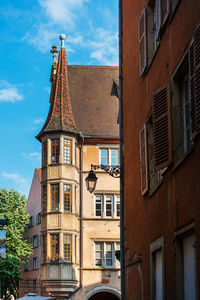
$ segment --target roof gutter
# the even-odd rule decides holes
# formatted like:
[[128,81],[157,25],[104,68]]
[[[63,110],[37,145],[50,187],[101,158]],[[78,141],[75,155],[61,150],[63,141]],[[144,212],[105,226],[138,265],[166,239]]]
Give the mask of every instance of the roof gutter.
[[125,300],[125,272],[124,251],[124,189],[123,191],[124,185],[124,173],[123,152],[123,104],[122,106],[123,101],[123,97],[122,80],[123,82],[122,66],[123,62],[122,57],[122,42],[123,26],[122,5],[122,1],[124,0],[119,0],[119,96],[120,102],[119,100],[120,122],[120,165],[121,169],[120,180],[120,252],[121,274],[121,300]]

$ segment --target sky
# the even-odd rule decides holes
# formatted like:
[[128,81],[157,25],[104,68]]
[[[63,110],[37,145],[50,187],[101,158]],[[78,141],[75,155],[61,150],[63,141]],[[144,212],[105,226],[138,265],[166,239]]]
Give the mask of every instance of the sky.
[[35,168],[41,168],[41,145],[35,138],[44,124],[49,110],[50,82],[50,74],[52,62],[52,56],[50,52],[52,45],[56,45],[59,50],[60,46],[59,34],[64,33],[66,37],[65,46],[67,53],[68,64],[105,65],[118,65],[118,0],[7,0],[0,3],[0,129],[1,138],[0,145],[0,188],[15,189],[21,194],[28,195]]

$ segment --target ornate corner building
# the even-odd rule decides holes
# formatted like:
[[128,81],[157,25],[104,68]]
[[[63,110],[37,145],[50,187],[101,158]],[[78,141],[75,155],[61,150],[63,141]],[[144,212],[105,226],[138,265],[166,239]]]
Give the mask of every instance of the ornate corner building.
[[102,171],[97,171],[98,182],[94,194],[90,194],[86,188],[85,180],[92,164],[119,165],[119,126],[118,67],[100,66],[67,65],[66,55],[63,36],[61,34],[61,47],[58,60],[56,56],[58,51],[53,46],[53,63],[51,77],[52,82],[49,113],[42,129],[36,137],[42,144],[41,210],[41,263],[38,267],[40,271],[41,281],[41,293],[54,296],[59,299],[120,299],[120,265],[115,256],[115,251],[119,250],[120,234],[119,218],[120,212],[119,179],[113,178]]

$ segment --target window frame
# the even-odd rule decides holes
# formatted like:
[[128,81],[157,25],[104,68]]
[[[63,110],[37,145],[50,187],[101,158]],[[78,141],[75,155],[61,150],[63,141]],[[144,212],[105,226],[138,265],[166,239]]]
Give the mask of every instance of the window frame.
[[[59,164],[60,148],[60,138],[54,138],[52,139],[51,140],[51,164],[55,165]],[[53,156],[54,158],[55,156],[55,161],[53,160]],[[54,154],[54,156],[52,155]]]
[[[64,233],[63,236],[63,258],[65,262],[70,262],[71,264],[72,260],[72,235],[67,233]],[[68,246],[69,244],[69,249],[66,249],[67,255],[67,259],[65,256],[65,245]],[[69,241],[65,241],[65,237],[69,237]],[[69,261],[68,259],[69,256]]]
[[165,290],[165,282],[164,263],[164,237],[162,236],[154,242],[150,244],[150,275],[151,293],[151,297],[152,299],[156,299],[156,295],[155,288],[156,290],[155,273],[155,255],[160,249],[162,253],[162,299],[159,300],[164,300]]
[[[63,183],[63,210],[65,213],[72,212],[72,185],[67,183]],[[66,205],[69,206],[69,210],[66,209],[65,211],[65,195],[69,195],[69,202],[68,199],[66,199],[68,204]],[[70,191],[65,191],[65,186],[69,186],[70,187]]]
[[[111,161],[111,152],[112,150],[116,150],[117,152],[117,164],[112,166],[114,167],[119,165],[119,148],[117,147],[101,147],[103,146],[99,147],[99,163],[100,165],[111,166],[112,168]],[[101,160],[102,158],[101,150],[102,152],[102,150],[106,150],[107,152],[107,164],[103,164]]]
[[[101,194],[95,194],[94,197],[94,211],[95,217],[100,218],[104,217],[103,216],[103,195]],[[96,209],[97,201],[97,197],[99,196],[101,200],[101,216],[97,216],[97,207]]]
[[[113,218],[114,214],[114,210],[113,212],[114,208],[113,202],[114,200],[114,195],[110,194],[105,194],[104,197],[104,214],[106,218]],[[107,215],[107,202],[108,198],[106,197],[111,197],[111,204],[108,203],[108,205],[111,205],[111,209],[110,209],[111,211],[111,215],[109,215],[111,216]]]
[[[54,233],[50,234],[50,258],[51,262],[58,262],[59,260],[60,252],[60,248],[59,241],[60,243],[59,237],[59,233]],[[55,259],[53,259],[53,247],[55,247]],[[58,240],[53,240],[53,235],[55,237],[56,235],[57,239]]]
[[33,270],[37,270],[39,267],[38,261],[38,257],[33,257]]
[[39,235],[34,235],[33,238],[33,248],[39,247]]
[[[64,136],[63,145],[63,161],[65,165],[72,165],[72,139],[66,138]],[[65,144],[65,142],[69,142],[69,144]],[[68,153],[67,153],[69,150],[69,159],[68,157]],[[66,150],[66,154],[65,152]]]
[[[120,217],[120,194],[108,193],[95,193],[94,196],[94,214],[95,218],[104,218],[115,219],[115,218],[119,219]],[[111,216],[109,216],[108,217],[106,208],[107,208],[106,198],[108,197],[110,196],[112,200],[111,201]],[[101,216],[97,216],[96,203],[97,205],[97,197],[100,197],[101,199]],[[117,216],[117,205],[119,205],[119,216]]]
[[[106,269],[116,269],[120,268],[120,263],[118,263],[115,255],[115,251],[120,247],[120,242],[118,241],[96,241],[98,240],[94,241],[94,266],[95,268]],[[112,260],[112,265],[107,265],[107,260],[106,255],[107,251],[106,246],[109,244],[111,244],[111,252],[110,250],[112,256],[108,259]],[[101,253],[101,258],[100,256],[101,261],[101,265],[97,265],[96,262],[97,258],[96,257],[97,250],[96,249],[96,245],[99,244],[101,245],[101,249],[97,251]]]
[[[115,195],[115,216],[116,218],[120,218],[120,195]],[[119,206],[119,211],[117,208],[118,204]],[[117,214],[118,210],[119,212],[119,217]]]
[[[59,205],[60,201],[59,196],[60,196],[59,189],[59,183],[51,183],[50,186],[50,191],[51,207],[51,212],[59,212]],[[53,191],[52,188],[53,190],[53,186],[57,186],[57,190]],[[58,195],[56,197],[58,198],[54,199],[53,200],[54,195]],[[54,205],[53,201],[55,201],[55,208],[54,210]]]

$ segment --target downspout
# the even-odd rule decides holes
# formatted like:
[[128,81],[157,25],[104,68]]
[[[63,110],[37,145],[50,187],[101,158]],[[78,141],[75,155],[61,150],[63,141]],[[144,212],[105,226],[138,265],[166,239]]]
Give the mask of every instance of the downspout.
[[122,40],[123,28],[122,7],[122,1],[124,0],[119,0],[119,101],[120,123],[120,165],[121,169],[120,178],[120,252],[121,274],[121,300],[125,300],[125,272],[124,251],[124,189],[124,173],[123,154],[123,111],[122,98],[123,100],[122,93],[122,83],[123,79],[122,70]]

